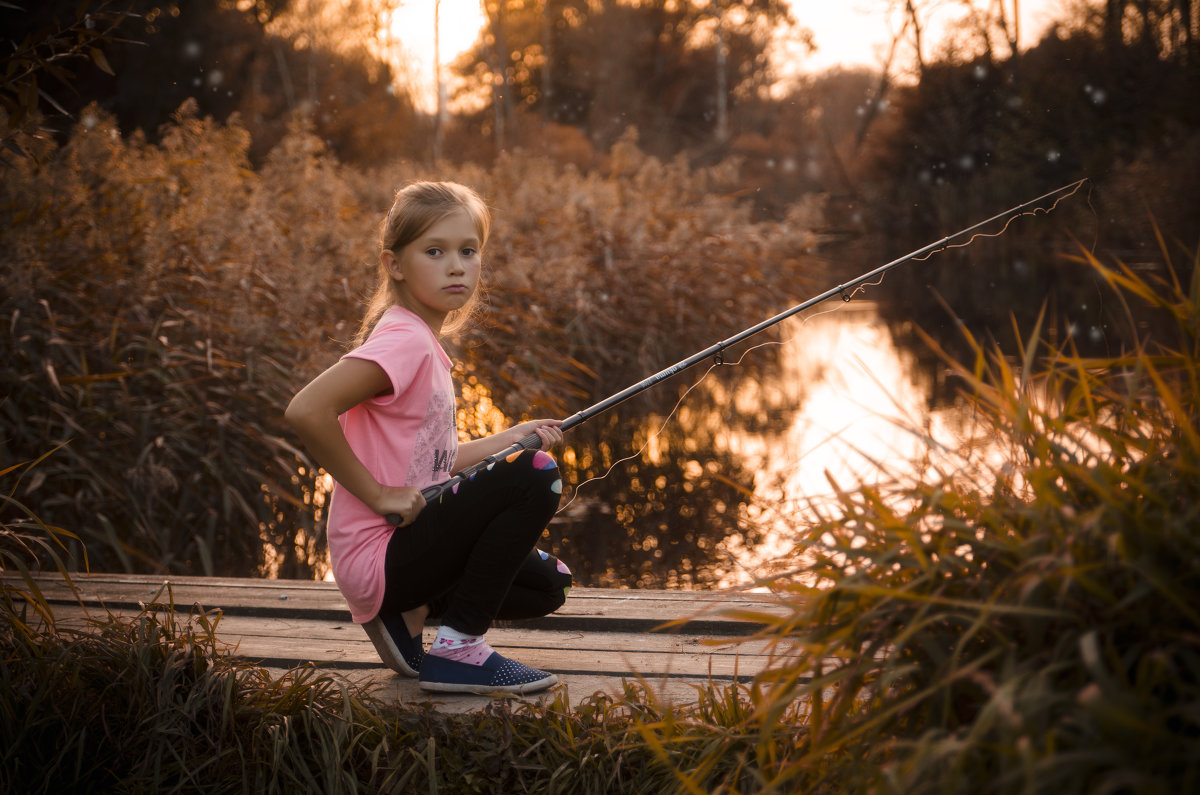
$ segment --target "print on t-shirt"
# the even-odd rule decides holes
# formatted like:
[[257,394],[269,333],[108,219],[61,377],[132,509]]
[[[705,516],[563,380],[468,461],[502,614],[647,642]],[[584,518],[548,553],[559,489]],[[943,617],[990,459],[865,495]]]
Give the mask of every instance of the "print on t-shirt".
[[435,446],[434,441],[455,437],[455,405],[452,395],[435,387],[430,397],[424,419],[415,441],[406,482],[440,482],[447,479],[452,471],[457,451]]

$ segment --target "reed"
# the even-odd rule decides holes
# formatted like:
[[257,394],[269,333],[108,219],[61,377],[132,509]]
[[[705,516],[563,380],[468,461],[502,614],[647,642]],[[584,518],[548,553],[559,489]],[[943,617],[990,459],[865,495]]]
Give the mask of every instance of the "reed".
[[[32,568],[158,570],[309,576],[320,567],[318,475],[282,434],[277,411],[293,388],[331,356],[329,338],[344,339],[368,270],[370,229],[394,184],[422,175],[410,165],[367,176],[338,165],[299,124],[256,173],[247,167],[245,132],[182,112],[158,146],[113,135],[111,120],[88,114],[68,146],[17,164],[0,186],[4,440],[0,520],[0,788],[5,791],[648,792],[1182,792],[1200,789],[1200,431],[1200,259],[1175,266],[1164,240],[1158,271],[1138,270],[1080,254],[1126,309],[1134,345],[1109,357],[1084,357],[1035,325],[1019,331],[1016,357],[967,336],[968,357],[953,366],[979,419],[981,439],[946,457],[935,439],[921,482],[871,487],[835,483],[839,501],[795,534],[807,561],[803,576],[774,580],[791,614],[758,617],[777,658],[751,685],[701,688],[692,707],[663,706],[635,681],[621,693],[529,706],[500,702],[475,715],[444,716],[428,705],[387,703],[316,668],[272,673],[240,661],[218,642],[219,614],[147,610],[130,618],[99,614],[85,626],[63,625],[27,575]],[[607,394],[713,336],[711,317],[757,320],[778,296],[738,285],[787,283],[802,268],[819,208],[799,208],[786,225],[755,224],[744,209],[711,195],[723,173],[648,159],[628,140],[615,150],[606,173],[566,173],[536,159],[501,160],[490,172],[464,167],[447,176],[474,184],[509,210],[497,229],[493,325],[463,339],[464,380],[510,415],[557,395]],[[574,474],[605,468],[612,451],[585,439]],[[568,274],[547,288],[536,265],[549,256]],[[527,344],[527,361],[493,355]],[[627,427],[602,426],[596,436],[627,437]]]
[[[791,613],[757,616],[777,658],[752,684],[699,688],[695,705],[667,707],[634,681],[618,695],[596,694],[573,707],[568,692],[541,706],[500,701],[473,715],[442,715],[429,705],[383,703],[364,690],[310,667],[275,675],[236,659],[217,640],[217,614],[145,611],[133,617],[96,616],[85,629],[56,625],[48,605],[19,579],[5,578],[0,643],[0,788],[10,791],[580,792],[1174,793],[1200,787],[1200,539],[1200,445],[1196,399],[1200,373],[1200,261],[1192,259],[1185,283],[1169,264],[1159,280],[1084,256],[1126,302],[1144,302],[1166,319],[1167,333],[1105,360],[1080,358],[1067,346],[1049,347],[1034,328],[1013,360],[972,341],[976,359],[956,366],[992,442],[1004,443],[1001,465],[971,447],[929,471],[920,483],[840,491],[840,503],[799,537],[813,555],[808,581],[777,579]],[[70,536],[23,515],[4,524],[0,560],[11,571],[35,551],[57,561]],[[31,476],[28,467],[3,472],[8,481]],[[6,505],[19,508],[10,485]]]
[[[298,120],[258,168],[252,168],[246,129],[201,118],[189,102],[153,145],[139,135],[121,136],[113,119],[95,107],[85,109],[67,144],[29,139],[37,154],[13,163],[0,184],[0,457],[6,463],[31,460],[55,449],[22,488],[40,516],[83,537],[94,566],[105,571],[198,573],[219,576],[323,577],[328,568],[323,529],[325,483],[280,416],[292,394],[346,350],[376,276],[375,232],[397,188],[414,179],[450,179],[473,185],[495,205],[497,221],[487,255],[491,307],[484,322],[450,342],[462,393],[460,427],[478,434],[527,416],[562,416],[643,378],[647,371],[762,318],[779,301],[779,283],[802,292],[821,211],[816,200],[797,207],[785,223],[760,221],[734,197],[735,167],[692,168],[683,158],[667,165],[641,153],[631,139],[616,148],[606,172],[581,173],[532,154],[505,155],[491,168],[397,162],[364,172],[339,162],[308,125]],[[563,464],[570,484],[601,473],[619,456],[610,440],[636,438],[652,414],[666,415],[683,386],[642,398],[624,418],[614,415],[573,437]],[[603,494],[618,515],[666,524],[680,519],[643,489]],[[703,492],[715,503],[735,501],[718,479],[705,477]],[[691,458],[677,438],[668,480]],[[715,533],[732,529],[732,518],[710,511]]]
[[816,562],[804,573],[815,581],[785,585],[793,615],[759,617],[778,651],[778,663],[755,682],[748,730],[767,759],[758,792],[1183,792],[1200,785],[1200,563],[1200,436],[1197,409],[1200,364],[1200,261],[1192,258],[1181,281],[1163,245],[1165,267],[1158,279],[1082,255],[1126,303],[1142,302],[1168,331],[1110,359],[1084,358],[1044,342],[1039,325],[1022,341],[1015,361],[970,339],[974,361],[954,365],[999,458],[995,464],[971,446],[912,485],[839,490],[839,506],[799,537]]

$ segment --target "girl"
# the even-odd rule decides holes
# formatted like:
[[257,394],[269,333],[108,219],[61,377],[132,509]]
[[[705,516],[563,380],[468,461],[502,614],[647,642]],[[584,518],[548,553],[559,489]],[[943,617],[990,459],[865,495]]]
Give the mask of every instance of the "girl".
[[[555,462],[546,452],[528,450],[496,463],[427,506],[420,491],[536,432],[546,449],[563,441],[559,420],[534,420],[482,439],[458,443],[451,364],[437,337],[462,325],[477,305],[482,251],[490,231],[490,212],[478,194],[459,184],[419,182],[400,190],[382,228],[379,283],[362,323],[354,349],[297,393],[284,414],[316,460],[336,480],[327,523],[332,570],[356,622],[362,623],[386,665],[403,674],[418,677],[422,689],[447,692],[532,692],[556,684],[556,676],[500,656],[483,638],[494,619],[526,618],[548,614],[561,606],[572,581],[565,565],[533,547],[557,507],[562,485]],[[440,629],[427,655],[422,646],[422,626],[429,615],[441,616]],[[402,517],[395,528],[382,518],[389,513]]]

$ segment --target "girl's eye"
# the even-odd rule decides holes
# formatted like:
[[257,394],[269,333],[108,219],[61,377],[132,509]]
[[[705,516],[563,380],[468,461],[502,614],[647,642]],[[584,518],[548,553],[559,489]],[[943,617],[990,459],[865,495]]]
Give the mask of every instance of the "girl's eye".
[[442,252],[440,248],[433,247],[426,250],[425,252],[426,256],[435,257],[439,256]]
[[461,250],[461,255],[465,257],[471,257],[473,256],[478,252],[474,249],[469,247]]

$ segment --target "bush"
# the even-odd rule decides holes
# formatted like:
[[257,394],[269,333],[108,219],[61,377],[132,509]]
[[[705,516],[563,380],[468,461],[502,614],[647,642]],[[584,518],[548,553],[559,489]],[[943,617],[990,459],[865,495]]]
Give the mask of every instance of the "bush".
[[[0,787],[29,791],[92,788],[203,790],[539,792],[964,792],[974,793],[1191,792],[1200,784],[1200,613],[1198,382],[1200,354],[1200,258],[1186,283],[1151,284],[1128,268],[1109,269],[1087,259],[1125,300],[1142,300],[1174,322],[1175,334],[1116,359],[1096,360],[1044,345],[1035,327],[1016,364],[975,344],[976,361],[959,367],[990,439],[950,457],[931,454],[932,469],[922,483],[845,491],[817,525],[800,530],[812,557],[805,582],[776,581],[789,614],[757,616],[777,658],[751,685],[700,688],[696,705],[667,708],[634,683],[620,697],[596,694],[574,709],[565,691],[549,704],[511,707],[504,701],[470,715],[440,715],[429,705],[381,704],[364,691],[310,668],[275,676],[230,657],[215,639],[219,616],[195,609],[189,618],[151,609],[129,618],[96,617],[83,632],[56,625],[38,595],[5,578],[0,627],[0,749]],[[0,533],[0,564],[23,560],[39,533],[29,519]]]
[[1197,398],[1200,375],[1200,260],[1192,262],[1187,280],[1152,284],[1127,267],[1108,268],[1086,258],[1124,301],[1142,301],[1174,326],[1170,338],[1142,339],[1137,349],[1119,357],[1097,360],[1045,345],[1036,326],[1015,363],[974,343],[975,363],[957,366],[989,437],[981,446],[965,448],[913,486],[841,491],[840,506],[800,536],[813,558],[809,583],[788,586],[792,617],[772,620],[764,633],[779,645],[780,664],[762,677],[755,695],[755,730],[768,739],[790,735],[797,703],[805,726],[792,760],[773,769],[764,789],[772,791],[983,792],[1184,792],[1200,786],[1200,610],[1200,441]]
[[[639,153],[632,136],[615,151],[607,173],[582,174],[531,155],[506,156],[491,170],[448,167],[437,175],[402,161],[366,174],[339,163],[304,123],[298,121],[257,171],[249,166],[249,137],[240,126],[199,118],[188,103],[153,146],[137,135],[121,139],[110,116],[89,108],[66,146],[17,162],[0,189],[0,338],[4,461],[27,461],[57,449],[25,485],[24,495],[48,522],[80,533],[97,569],[307,577],[325,574],[322,508],[326,485],[281,422],[281,409],[297,388],[340,355],[362,316],[361,300],[375,280],[375,232],[398,186],[417,178],[453,179],[476,187],[498,208],[495,235],[487,253],[492,309],[487,320],[455,341],[464,428],[476,434],[533,414],[559,416],[593,403],[768,314],[779,300],[779,282],[802,283],[819,209],[798,210],[787,224],[755,224],[735,201],[713,195],[735,177],[735,166],[694,170],[681,160],[667,165]],[[658,459],[647,453],[632,465],[640,479],[609,480],[593,499],[611,510],[556,527],[556,545],[617,527],[619,534],[673,536],[682,517],[654,482],[683,482],[695,459],[715,459],[728,478],[738,465],[696,424],[664,435]],[[624,450],[635,451],[657,418],[666,415],[684,388],[676,383],[572,436],[563,464],[572,483],[603,472]],[[620,540],[629,583],[662,584],[677,571],[684,585],[708,564],[695,544],[660,560]],[[744,496],[706,471],[700,493],[714,497],[693,510],[719,536],[736,527],[736,506]],[[582,581],[611,582],[619,557],[594,549],[596,564],[577,567]],[[698,391],[692,405],[711,414],[721,407]],[[689,435],[714,449],[684,449]]]
[[[290,140],[311,145],[282,150],[276,168],[288,177],[268,184],[246,164],[247,137],[237,126],[219,127],[190,115],[185,107],[159,147],[117,137],[110,119],[91,109],[68,146],[43,162],[23,160],[4,184],[3,361],[4,459],[25,461],[58,447],[26,486],[25,495],[49,522],[78,529],[101,569],[253,574],[266,568],[265,547],[272,551],[274,570],[294,577],[314,570],[318,547],[313,516],[301,509],[314,495],[313,473],[299,470],[304,459],[283,436],[279,408],[287,398],[297,351],[319,336],[311,314],[328,313],[322,279],[313,278],[319,257],[344,260],[354,200],[323,174],[324,198],[310,192],[282,207],[278,195],[324,167],[323,152],[300,130]],[[309,259],[293,256],[302,246],[313,253]]]

